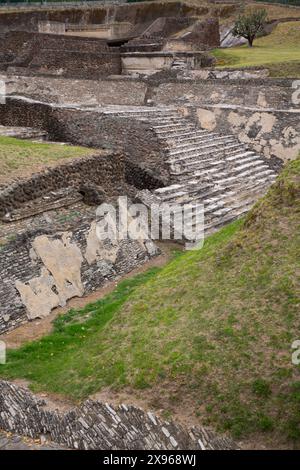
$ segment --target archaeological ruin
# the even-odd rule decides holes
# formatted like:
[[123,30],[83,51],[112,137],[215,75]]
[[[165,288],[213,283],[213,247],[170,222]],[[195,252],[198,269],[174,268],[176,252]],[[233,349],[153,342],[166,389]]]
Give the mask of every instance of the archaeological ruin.
[[[103,203],[115,205],[121,195],[150,209],[151,204],[203,205],[205,238],[245,215],[268,190],[285,164],[296,158],[300,150],[300,118],[299,101],[291,99],[295,91],[293,78],[270,77],[267,67],[219,68],[213,50],[230,43],[230,29],[225,20],[238,12],[237,3],[192,5],[175,1],[159,2],[118,2],[84,7],[69,5],[0,10],[0,80],[5,86],[5,95],[0,95],[0,136],[39,144],[81,147],[82,155],[38,165],[23,172],[12,163],[10,171],[0,176],[0,340],[5,342],[8,335],[22,327],[45,319],[69,304],[70,299],[84,298],[161,256],[165,248],[160,239],[150,240],[142,234],[139,240],[101,240],[97,235],[96,208]],[[91,399],[67,410],[55,410],[24,386],[0,379],[0,429],[35,439],[45,435],[60,446],[72,449],[236,449],[240,446],[229,437],[202,427],[173,422],[130,404],[112,405]],[[187,224],[192,229],[195,224],[192,212]]]

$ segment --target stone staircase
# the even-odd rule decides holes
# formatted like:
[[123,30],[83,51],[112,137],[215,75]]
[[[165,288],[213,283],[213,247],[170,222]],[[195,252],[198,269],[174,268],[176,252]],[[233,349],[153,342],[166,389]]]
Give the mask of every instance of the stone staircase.
[[[188,203],[204,205],[205,225],[205,233],[209,234],[224,225],[240,217],[252,207],[259,197],[263,196],[276,177],[275,173],[264,159],[245,145],[240,143],[234,135],[223,135],[200,128],[189,118],[182,115],[174,108],[128,107],[116,107],[108,109],[104,113],[125,118],[129,117],[147,122],[160,141],[164,152],[163,158],[169,163],[170,179],[169,186],[158,189],[152,192],[152,196],[158,201],[183,205]],[[151,198],[148,191],[142,191],[138,193],[140,199],[149,204]]]
[[186,58],[182,58],[176,57],[173,61],[171,65],[171,69],[180,70],[186,70],[188,68],[188,64],[187,63]]

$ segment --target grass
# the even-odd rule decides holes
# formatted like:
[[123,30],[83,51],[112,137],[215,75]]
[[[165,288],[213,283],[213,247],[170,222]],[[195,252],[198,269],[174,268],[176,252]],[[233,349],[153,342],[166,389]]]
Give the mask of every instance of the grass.
[[245,220],[234,222],[207,239],[202,250],[188,252],[178,255],[164,267],[121,283],[115,291],[104,299],[81,310],[73,310],[55,320],[53,333],[39,341],[32,342],[17,350],[8,351],[8,363],[0,368],[0,375],[6,379],[24,378],[30,381],[33,390],[55,392],[79,400],[108,386],[114,389],[127,388],[145,393],[157,390],[180,409],[190,408],[201,424],[212,425],[219,431],[228,431],[235,437],[263,436],[272,440],[278,436],[300,447],[300,369],[291,363],[292,341],[299,339],[300,323],[299,311],[300,299],[299,279],[300,213],[300,158],[288,166],[266,196],[254,207]]
[[[18,350],[8,351],[8,365],[0,369],[4,376],[11,378],[21,376],[33,382],[33,389],[38,390],[41,384],[53,392],[60,392],[75,398],[85,397],[102,385],[112,383],[121,372],[118,363],[105,371],[101,369],[97,370],[97,362],[92,365],[94,353],[101,345],[98,341],[102,335],[103,331],[128,298],[132,292],[158,273],[159,268],[153,268],[147,272],[136,276],[131,279],[121,282],[115,290],[104,298],[79,310],[71,309],[68,313],[57,318],[54,322],[53,333],[39,340],[28,344]],[[77,384],[74,389],[74,380]],[[89,378],[93,378],[91,384]]]
[[253,48],[250,48],[246,45],[239,47],[224,49],[215,49],[214,54],[217,59],[217,65],[221,66],[237,68],[242,67],[249,67],[256,66],[270,68],[270,76],[295,77],[300,77],[300,22],[279,23],[270,35],[255,39]]
[[31,141],[18,139],[9,137],[0,136],[0,181],[5,181],[5,179],[13,177],[24,176],[24,172],[32,172],[46,165],[54,164],[63,159],[80,157],[94,153],[94,150],[81,147],[57,144],[37,143]]

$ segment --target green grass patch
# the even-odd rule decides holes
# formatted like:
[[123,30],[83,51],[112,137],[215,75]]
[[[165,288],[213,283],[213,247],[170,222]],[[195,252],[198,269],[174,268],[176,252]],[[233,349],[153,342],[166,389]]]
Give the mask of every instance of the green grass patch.
[[214,54],[217,59],[217,65],[220,66],[237,68],[244,67],[265,67],[270,69],[270,76],[287,77],[300,77],[300,21],[296,22],[279,23],[270,35],[255,39],[253,48],[250,48],[246,45],[239,47],[224,49],[218,49],[214,50]]
[[269,437],[281,435],[283,439],[291,439],[296,447],[300,445],[300,403],[299,368],[291,363],[291,343],[299,338],[300,324],[299,308],[300,302],[299,261],[300,251],[300,158],[289,164],[267,194],[243,220],[234,222],[207,239],[202,250],[185,252],[177,256],[165,266],[120,284],[112,294],[82,310],[73,310],[55,321],[53,333],[39,341],[32,342],[15,351],[8,351],[8,363],[0,368],[0,375],[7,379],[24,378],[29,380],[33,389],[60,393],[79,401],[107,386],[117,389],[129,387],[133,390],[153,389],[164,395],[170,395],[170,404],[179,403],[185,408],[185,399],[200,423],[213,426],[220,431],[228,430],[233,436],[240,437],[261,434]]
[[1,376],[7,378],[22,377],[32,381],[34,391],[46,388],[53,392],[63,393],[74,398],[82,398],[104,385],[108,385],[116,380],[122,382],[123,369],[121,360],[115,363],[106,371],[99,369],[95,358],[101,350],[101,337],[105,326],[109,326],[111,320],[134,290],[157,274],[159,268],[154,268],[143,274],[136,276],[131,279],[121,282],[115,290],[104,298],[79,310],[71,309],[68,313],[58,317],[53,323],[53,332],[40,340],[29,343],[17,350],[8,351],[8,362],[6,366],[0,367]]
[[53,164],[63,159],[80,157],[95,153],[95,150],[87,148],[67,145],[43,143],[38,143],[27,140],[18,139],[10,137],[0,136],[0,181],[10,177],[21,176],[25,172],[34,171],[46,165]]

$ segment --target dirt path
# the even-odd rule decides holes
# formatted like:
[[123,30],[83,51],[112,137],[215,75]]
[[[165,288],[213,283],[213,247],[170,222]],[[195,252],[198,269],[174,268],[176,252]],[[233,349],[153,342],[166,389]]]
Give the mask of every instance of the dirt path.
[[60,314],[65,313],[72,308],[80,309],[89,303],[94,302],[104,297],[115,289],[119,282],[144,272],[153,267],[159,267],[164,265],[171,257],[172,251],[180,249],[180,245],[173,243],[157,243],[161,250],[162,254],[152,259],[118,279],[107,283],[102,287],[90,294],[84,297],[70,299],[65,307],[59,307],[53,310],[50,315],[43,319],[39,319],[26,323],[11,331],[0,335],[0,339],[6,343],[7,348],[12,349],[18,348],[28,341],[36,340],[50,333],[52,329],[52,322]]

